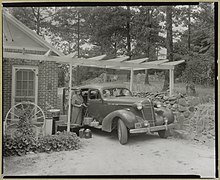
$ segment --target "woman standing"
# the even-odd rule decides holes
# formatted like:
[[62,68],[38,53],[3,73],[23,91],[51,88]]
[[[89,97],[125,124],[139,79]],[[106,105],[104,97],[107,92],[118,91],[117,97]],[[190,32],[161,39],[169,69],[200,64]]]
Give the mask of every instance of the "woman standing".
[[72,97],[71,103],[72,107],[71,114],[71,124],[77,124],[81,125],[82,123],[82,110],[84,105],[83,100],[83,96],[82,98],[80,89],[76,89],[75,92],[75,93]]

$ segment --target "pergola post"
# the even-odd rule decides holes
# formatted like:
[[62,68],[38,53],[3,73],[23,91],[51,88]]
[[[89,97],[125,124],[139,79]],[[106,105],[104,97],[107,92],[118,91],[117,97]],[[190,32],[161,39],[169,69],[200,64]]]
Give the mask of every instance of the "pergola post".
[[134,72],[133,68],[131,68],[130,81],[130,91],[133,91],[133,84]]
[[69,90],[68,105],[68,115],[67,128],[67,132],[70,132],[70,125],[71,111],[71,103],[72,89],[72,63],[69,63],[69,67],[70,65],[69,70],[69,77],[70,75],[69,80]]
[[170,91],[169,95],[172,96],[174,88],[174,69],[169,69],[169,82],[170,80],[169,85]]

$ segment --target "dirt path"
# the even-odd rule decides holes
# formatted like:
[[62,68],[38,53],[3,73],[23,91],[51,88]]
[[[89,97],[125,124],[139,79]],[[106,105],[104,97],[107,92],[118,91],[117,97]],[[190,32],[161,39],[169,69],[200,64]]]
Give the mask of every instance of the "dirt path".
[[188,174],[199,175],[203,177],[215,177],[215,149],[214,147],[196,144],[183,140],[170,138],[168,139],[161,139],[156,135],[138,135],[130,137],[128,145],[120,145],[115,134],[114,133],[110,134],[95,130],[92,130],[93,134],[93,138],[89,139],[82,139],[82,147],[80,150],[67,152],[57,152],[49,154],[44,153],[40,154],[31,154],[21,157],[10,157],[4,159],[5,170],[4,173],[8,175],[159,175],[184,175]]

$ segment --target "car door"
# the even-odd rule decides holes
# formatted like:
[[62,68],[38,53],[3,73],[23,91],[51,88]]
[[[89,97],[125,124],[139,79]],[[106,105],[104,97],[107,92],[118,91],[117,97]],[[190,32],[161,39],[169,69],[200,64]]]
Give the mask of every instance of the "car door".
[[104,118],[103,115],[104,115],[103,112],[104,108],[103,107],[103,100],[101,96],[100,91],[97,89],[90,89],[88,92],[88,103],[87,101],[88,109],[88,115],[89,117],[93,117],[96,121],[102,122],[103,118]]

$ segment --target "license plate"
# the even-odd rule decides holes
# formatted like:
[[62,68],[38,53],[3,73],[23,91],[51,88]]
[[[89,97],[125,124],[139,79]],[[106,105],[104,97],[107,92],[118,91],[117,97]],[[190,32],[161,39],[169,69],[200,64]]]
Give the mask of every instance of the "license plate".
[[135,129],[138,129],[142,127],[142,124],[140,123],[135,123]]

